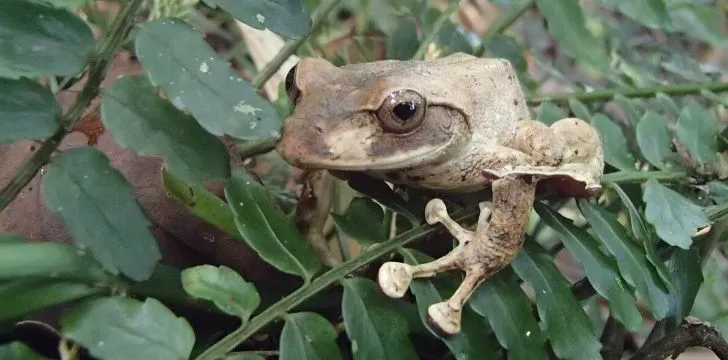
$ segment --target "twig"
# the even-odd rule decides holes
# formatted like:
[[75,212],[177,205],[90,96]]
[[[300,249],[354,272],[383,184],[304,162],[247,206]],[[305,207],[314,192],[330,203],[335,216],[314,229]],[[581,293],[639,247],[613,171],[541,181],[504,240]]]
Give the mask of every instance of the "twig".
[[[501,34],[509,28],[529,9],[535,4],[535,0],[529,0],[523,2],[508,13],[497,23],[489,28],[488,29],[484,37],[485,40],[494,35]],[[481,56],[485,51],[485,47],[481,44],[474,52],[474,56]]]
[[0,191],[0,212],[2,212],[6,207],[35,175],[43,165],[49,161],[51,155],[56,149],[64,137],[68,134],[92,101],[98,94],[100,85],[103,80],[112,60],[135,23],[134,17],[143,0],[133,0],[125,3],[116,18],[111,28],[110,35],[99,52],[90,63],[87,80],[78,97],[61,120],[62,127],[53,135],[42,143],[36,152],[16,170],[8,185]]
[[622,88],[608,89],[588,92],[570,93],[563,93],[533,96],[527,97],[527,102],[532,105],[537,105],[543,102],[564,102],[573,99],[584,102],[603,101],[612,99],[616,95],[622,95],[628,98],[639,98],[652,97],[659,93],[663,93],[669,95],[688,95],[699,94],[705,90],[713,92],[723,92],[728,91],[728,82],[716,82],[712,83],[698,83],[639,88]]
[[673,359],[690,347],[703,347],[711,350],[721,359],[728,359],[728,345],[717,329],[704,322],[689,317],[685,319],[681,326],[677,329],[661,339],[641,348],[631,360],[661,360],[669,357]]

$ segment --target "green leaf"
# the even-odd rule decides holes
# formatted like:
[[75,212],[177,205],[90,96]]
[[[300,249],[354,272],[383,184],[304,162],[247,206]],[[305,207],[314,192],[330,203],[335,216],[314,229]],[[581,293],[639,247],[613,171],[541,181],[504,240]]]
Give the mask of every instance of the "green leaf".
[[86,254],[71,245],[58,242],[27,242],[20,238],[13,240],[9,237],[0,235],[0,281],[31,277],[73,279],[99,281],[107,280],[107,276],[99,264]]
[[478,313],[485,317],[494,331],[499,342],[508,352],[508,360],[548,359],[545,344],[546,338],[533,315],[531,302],[520,286],[518,279],[509,267],[497,273],[478,287],[469,301],[470,306]]
[[671,13],[672,19],[675,29],[688,35],[693,38],[704,41],[718,48],[724,48],[728,47],[728,41],[725,36],[722,23],[724,19],[721,11],[717,11],[715,5],[692,5],[688,6],[677,6]]
[[76,307],[70,312],[63,315],[60,321],[63,335],[83,345],[93,356],[107,360],[124,359],[142,359],[177,360],[188,359],[195,340],[194,332],[185,319],[177,316],[156,299],[148,297],[144,303],[131,298],[119,297],[107,297],[86,302]]
[[655,167],[662,170],[672,170],[681,168],[676,155],[672,150],[672,136],[667,125],[667,121],[658,114],[649,109],[640,120],[636,128],[636,135],[637,143],[645,159],[649,161]]
[[260,297],[254,284],[247,282],[236,271],[224,266],[201,265],[183,270],[181,274],[182,285],[185,291],[194,297],[212,301],[219,309],[228,314],[240,317],[245,324],[255,309],[260,305]]
[[717,149],[717,129],[718,124],[709,111],[703,107],[697,104],[690,104],[681,111],[675,128],[676,136],[679,142],[686,147],[689,153],[700,166],[707,166],[712,164],[716,157]]
[[692,235],[700,228],[709,225],[710,221],[700,207],[694,204],[678,193],[662,185],[654,179],[650,179],[646,183],[643,199],[646,205],[645,212],[645,219],[654,226],[659,237],[668,244],[685,249],[689,248],[692,243]]
[[[450,336],[442,336],[429,325],[427,310],[430,305],[446,300],[451,296],[457,287],[457,283],[453,277],[442,274],[434,278],[428,278],[414,279],[410,286],[411,290],[415,297],[421,321],[426,325],[431,334],[445,343],[453,355],[455,359],[473,359],[482,357],[486,354],[494,354],[496,347],[491,346],[486,340],[488,335],[480,317],[467,307],[463,309],[461,332]],[[403,249],[399,251],[407,264],[416,265],[434,261],[428,256],[413,249]]]
[[280,360],[332,360],[341,359],[341,353],[336,343],[337,334],[334,328],[328,320],[320,315],[312,312],[299,312],[301,313],[288,314],[284,316],[285,321],[285,325],[282,331],[280,341]]
[[367,197],[358,197],[353,199],[349,207],[344,215],[331,214],[334,221],[339,229],[363,245],[369,245],[387,240],[389,229],[389,225],[385,220],[384,212],[380,205]]
[[236,228],[234,214],[226,202],[200,185],[192,185],[188,184],[168,171],[163,167],[161,173],[163,187],[167,192],[184,206],[188,211],[222,230],[229,235],[233,236],[239,240],[243,240]]
[[539,108],[537,120],[550,126],[554,123],[559,120],[567,117],[568,115],[556,105],[550,102],[543,102]]
[[54,158],[48,167],[41,186],[41,193],[48,208],[60,216],[76,242],[81,246],[88,249],[106,270],[114,274],[121,273],[135,280],[140,281],[149,278],[161,256],[158,246],[149,229],[151,224],[133,195],[133,187],[120,172],[110,166],[108,158],[101,152],[89,147],[81,147],[66,151]]
[[614,100],[624,112],[626,118],[629,124],[636,125],[641,117],[641,113],[635,104],[635,101],[628,98],[621,94],[614,95]]
[[629,237],[625,229],[617,220],[614,214],[610,213],[603,209],[584,200],[579,200],[579,207],[582,213],[592,228],[597,238],[601,243],[616,259],[620,273],[627,283],[635,288],[639,297],[646,301],[655,319],[659,320],[665,317],[669,308],[667,292],[663,287],[659,276],[649,263],[645,256]]
[[641,213],[637,209],[629,197],[618,184],[612,182],[609,186],[616,192],[627,209],[629,214],[631,228],[633,236],[641,242],[645,251],[646,257],[653,266],[665,286],[668,290],[672,288],[671,277],[663,261],[658,256],[656,252],[656,242],[658,241],[653,230],[648,228],[647,224],[643,220]]
[[160,155],[164,158],[169,169],[185,181],[197,183],[210,179],[226,179],[230,173],[228,153],[223,143],[214,136],[208,133],[190,116],[180,111],[168,102],[157,95],[157,90],[143,76],[124,76],[104,91],[101,100],[101,115],[104,126],[123,147],[133,150],[137,155],[146,156]]
[[0,346],[0,359],[9,360],[42,360],[46,359],[46,358],[37,354],[23,343],[19,341],[14,341]]
[[255,88],[237,74],[226,61],[219,57],[205,42],[201,33],[179,19],[160,19],[142,24],[136,36],[136,52],[152,83],[161,86],[168,99],[179,109],[189,110],[202,127],[212,134],[220,136],[226,134],[239,139],[250,140],[280,135],[281,123],[274,106],[259,96]]
[[597,113],[592,118],[592,125],[597,129],[600,134],[604,153],[604,160],[610,165],[620,170],[627,171],[635,171],[635,158],[629,151],[627,140],[623,132],[621,127],[605,114],[601,113]]
[[380,292],[376,284],[370,280],[356,277],[343,280],[344,292],[342,302],[342,314],[346,331],[352,343],[351,350],[355,360],[375,359],[390,360],[419,359],[408,337],[409,329],[406,321],[393,304],[394,300],[384,297]]
[[536,4],[544,17],[546,18],[549,33],[560,43],[566,53],[577,59],[586,63],[597,69],[608,69],[609,65],[609,58],[602,46],[589,30],[586,25],[586,20],[578,1],[574,0],[536,0]]
[[266,261],[281,271],[300,276],[308,283],[321,267],[319,260],[311,247],[299,232],[293,221],[277,208],[270,199],[268,191],[248,174],[242,171],[234,173],[225,190],[226,197],[235,215],[235,222],[238,230],[246,242],[250,246]]
[[728,185],[722,182],[718,181],[712,181],[708,183],[709,195],[713,201],[717,204],[721,204],[727,202],[728,202]]
[[416,52],[419,46],[419,38],[416,25],[412,22],[406,19],[402,19],[396,23],[396,28],[387,37],[388,40],[386,44],[386,58],[394,60],[410,60]]
[[202,0],[209,6],[222,8],[237,19],[250,26],[256,29],[267,29],[282,36],[293,38],[297,38],[302,37],[307,34],[311,25],[311,21],[310,16],[305,7],[302,0],[249,0],[245,1],[233,0]]
[[622,14],[650,28],[667,30],[671,28],[671,19],[666,6],[663,0],[641,0],[637,1],[629,0],[600,0],[603,4],[616,7]]
[[225,360],[265,360],[265,358],[264,357],[254,353],[235,353],[237,354],[232,354],[228,355],[223,359]]
[[703,282],[703,278],[698,248],[693,248],[688,250],[681,250],[677,249],[672,253],[670,258],[667,262],[668,267],[672,275],[675,288],[669,295],[670,305],[670,311],[669,315],[671,328],[675,328],[681,324],[685,316],[687,316],[693,307],[696,296]]
[[32,73],[49,74],[62,76],[78,74],[86,65],[95,46],[95,42],[91,31],[84,21],[66,9],[56,8],[39,1],[15,0],[3,0],[0,5],[0,67],[24,73]]
[[50,307],[81,299],[107,291],[101,287],[93,286],[81,283],[62,281],[55,279],[43,279],[36,278],[32,279],[22,279],[9,281],[0,283],[0,299],[3,299],[0,308],[0,323],[11,321],[18,320],[25,316]]
[[593,332],[588,318],[571,292],[569,283],[558,270],[547,253],[534,242],[526,241],[525,246],[511,265],[518,276],[532,286],[535,292],[537,309],[543,324],[544,332],[548,337],[555,353],[559,358],[574,359],[595,359],[600,358],[599,352],[601,345]]
[[527,73],[527,62],[524,56],[524,47],[516,41],[513,37],[500,34],[494,34],[494,35],[486,37],[483,45],[488,56],[494,58],[503,58],[509,60],[518,74],[523,74]]
[[679,114],[680,110],[676,103],[675,103],[671,97],[664,93],[658,92],[655,97],[665,112],[671,115],[677,116]]
[[642,317],[635,305],[635,300],[631,289],[620,276],[615,261],[607,256],[599,249],[597,240],[592,237],[587,231],[574,225],[571,221],[538,201],[534,206],[538,214],[547,225],[559,233],[562,242],[578,263],[582,265],[587,277],[597,293],[609,301],[610,314],[632,332],[639,330],[642,324]]
[[9,143],[21,139],[42,140],[51,136],[58,130],[61,110],[52,93],[45,87],[34,81],[26,79],[15,80],[0,78],[0,144]]
[[588,122],[591,122],[591,115],[587,106],[583,103],[576,99],[569,99],[568,102],[571,111],[575,117],[579,118]]

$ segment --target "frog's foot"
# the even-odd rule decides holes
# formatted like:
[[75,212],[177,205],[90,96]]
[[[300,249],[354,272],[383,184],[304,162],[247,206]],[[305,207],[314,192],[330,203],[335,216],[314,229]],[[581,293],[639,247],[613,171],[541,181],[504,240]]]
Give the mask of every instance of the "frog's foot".
[[426,206],[426,219],[429,224],[442,223],[459,242],[458,246],[445,256],[431,262],[417,265],[411,265],[394,262],[387,262],[379,270],[378,281],[384,293],[388,296],[398,298],[403,296],[414,278],[432,277],[438,273],[454,269],[461,269],[466,272],[465,279],[455,293],[449,300],[432,305],[428,310],[428,318],[432,325],[440,332],[444,334],[454,334],[460,331],[460,323],[462,307],[475,289],[489,275],[493,273],[490,260],[482,263],[483,259],[477,256],[480,246],[474,242],[475,238],[485,236],[489,227],[489,220],[491,213],[490,203],[481,203],[481,211],[476,230],[472,231],[463,228],[449,217],[444,203],[439,199],[433,199]]

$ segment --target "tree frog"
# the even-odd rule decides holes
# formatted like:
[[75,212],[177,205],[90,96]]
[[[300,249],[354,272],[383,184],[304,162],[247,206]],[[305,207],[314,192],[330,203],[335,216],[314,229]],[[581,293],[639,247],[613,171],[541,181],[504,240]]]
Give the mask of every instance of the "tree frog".
[[410,187],[448,192],[471,192],[492,188],[492,201],[483,203],[475,231],[463,228],[449,217],[444,202],[436,198],[427,203],[425,214],[427,223],[442,223],[459,243],[450,253],[429,263],[414,266],[398,262],[387,262],[378,270],[378,282],[385,295],[396,298],[403,296],[413,278],[431,277],[440,272],[457,269],[465,271],[465,277],[454,294],[445,301],[428,306],[428,319],[435,329],[445,335],[460,332],[462,308],[479,284],[511,262],[521,248],[537,188],[549,190],[566,197],[588,197],[600,193],[604,163],[600,137],[591,124],[576,118],[564,118],[550,125],[531,120],[522,90],[513,67],[507,60],[482,58],[462,53],[457,53],[442,58],[418,61],[385,60],[337,67],[321,58],[304,58],[288,73],[285,89],[296,108],[286,120],[276,149],[288,163],[300,168],[364,172],[376,178]]

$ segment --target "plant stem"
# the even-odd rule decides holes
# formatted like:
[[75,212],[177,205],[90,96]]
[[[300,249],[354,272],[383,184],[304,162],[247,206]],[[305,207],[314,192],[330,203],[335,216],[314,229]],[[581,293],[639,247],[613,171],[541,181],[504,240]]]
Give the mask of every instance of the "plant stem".
[[51,155],[56,149],[64,137],[68,134],[87,108],[90,103],[99,93],[99,86],[103,80],[111,62],[135,23],[134,17],[143,0],[132,0],[124,3],[111,28],[110,35],[89,65],[88,78],[78,97],[61,119],[62,128],[57,131],[54,135],[42,142],[38,150],[16,170],[8,185],[0,191],[0,212],[2,212],[6,207],[35,175],[41,167],[49,161]]
[[[332,269],[298,289],[286,297],[269,307],[245,324],[216,343],[198,356],[195,360],[214,360],[220,358],[261,329],[282,316],[303,302],[329,286],[341,280],[347,275],[368,264],[380,257],[395,251],[399,248],[434,233],[437,227],[429,226],[421,226],[408,231],[383,243],[360,255]],[[478,209],[470,209],[465,213],[454,217],[457,222],[461,222],[475,219]]]
[[420,60],[424,59],[425,54],[429,45],[435,38],[439,33],[442,27],[449,19],[452,14],[459,6],[459,1],[455,1],[449,5],[447,9],[439,16],[433,24],[432,28],[428,35],[423,39],[414,55],[412,56],[412,60]]
[[312,15],[312,23],[308,35],[287,41],[273,59],[269,62],[252,78],[251,83],[254,87],[259,88],[269,79],[292,54],[296,52],[299,47],[323,24],[330,11],[339,4],[341,0],[327,0],[318,6]]
[[602,184],[613,183],[634,183],[643,182],[650,179],[653,179],[661,181],[674,182],[686,182],[690,181],[690,177],[685,172],[661,171],[622,171],[606,174],[602,177]]
[[622,95],[628,98],[642,98],[655,96],[658,93],[663,93],[669,95],[688,95],[697,94],[705,90],[713,92],[723,92],[728,91],[728,82],[715,82],[711,83],[698,83],[684,84],[642,88],[622,88],[608,89],[589,92],[569,93],[562,93],[546,95],[531,96],[527,98],[527,102],[532,105],[537,105],[542,102],[564,102],[573,99],[585,102],[603,101],[612,99],[616,95]]

